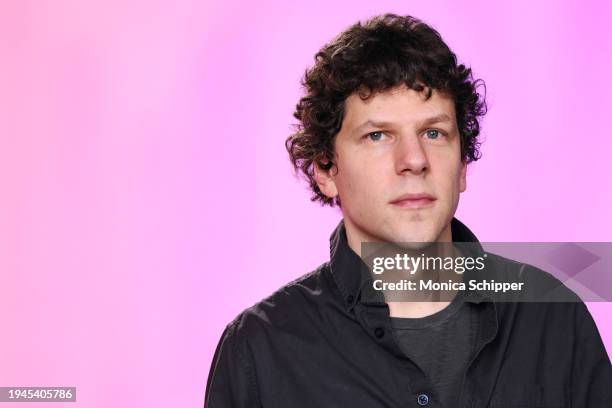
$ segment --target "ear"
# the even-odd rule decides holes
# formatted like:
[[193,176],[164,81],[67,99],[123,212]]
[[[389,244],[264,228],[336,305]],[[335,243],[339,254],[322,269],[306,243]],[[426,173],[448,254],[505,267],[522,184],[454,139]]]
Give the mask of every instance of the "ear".
[[336,184],[332,175],[331,174],[335,169],[335,165],[328,171],[321,169],[315,160],[313,164],[314,178],[319,188],[324,195],[330,198],[335,198],[338,194],[338,190]]
[[467,163],[466,161],[462,161],[462,166],[460,172],[460,178],[459,182],[460,192],[464,192],[465,191],[467,186],[466,179],[467,167]]

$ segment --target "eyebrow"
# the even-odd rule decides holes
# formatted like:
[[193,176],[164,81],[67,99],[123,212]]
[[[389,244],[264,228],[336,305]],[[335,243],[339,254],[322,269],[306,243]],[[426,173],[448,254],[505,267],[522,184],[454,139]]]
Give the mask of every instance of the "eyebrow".
[[[447,122],[451,122],[451,117],[445,113],[440,113],[440,114],[427,118],[419,122],[419,127],[424,127],[429,126],[433,124]],[[358,132],[365,128],[370,127],[375,127],[379,128],[384,127],[389,127],[393,125],[393,122],[378,121],[372,120],[368,120],[357,127],[352,132]]]

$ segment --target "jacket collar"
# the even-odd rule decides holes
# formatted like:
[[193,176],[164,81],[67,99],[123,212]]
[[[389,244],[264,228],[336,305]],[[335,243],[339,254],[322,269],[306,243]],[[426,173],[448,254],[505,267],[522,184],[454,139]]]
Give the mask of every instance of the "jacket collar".
[[[383,292],[374,290],[371,284],[371,278],[367,266],[360,257],[348,245],[344,220],[342,219],[330,236],[330,265],[331,273],[343,297],[347,309],[351,309],[359,299],[365,304],[385,305]],[[468,242],[477,243],[476,248],[482,253],[483,249],[474,233],[454,216],[451,223],[452,242]],[[464,300],[468,302],[480,303],[490,298],[476,291],[465,291]],[[466,273],[466,279],[470,276]]]

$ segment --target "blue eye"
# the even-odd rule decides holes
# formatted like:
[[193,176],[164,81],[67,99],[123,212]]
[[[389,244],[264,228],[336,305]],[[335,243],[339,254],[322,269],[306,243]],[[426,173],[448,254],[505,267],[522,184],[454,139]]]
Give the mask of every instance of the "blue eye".
[[368,133],[367,137],[371,139],[369,140],[378,141],[382,139],[382,137],[383,133],[379,131],[374,131],[376,132],[372,132]]
[[437,139],[440,135],[440,131],[433,129],[429,129],[431,130],[427,130],[425,134],[428,139]]

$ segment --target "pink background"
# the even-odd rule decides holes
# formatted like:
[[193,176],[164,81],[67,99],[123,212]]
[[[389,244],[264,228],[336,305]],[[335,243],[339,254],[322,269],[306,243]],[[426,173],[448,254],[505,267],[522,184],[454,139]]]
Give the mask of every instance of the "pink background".
[[[339,212],[310,203],[306,185],[293,177],[283,142],[291,129],[293,109],[300,95],[299,80],[318,48],[351,23],[385,11],[414,15],[434,25],[458,55],[487,82],[490,111],[484,123],[483,158],[468,171],[468,191],[463,194],[457,216],[484,241],[612,241],[611,134],[610,130],[612,53],[607,34],[612,14],[609,2],[581,1],[457,1],[304,2],[168,1],[14,1],[0,4],[0,386],[77,386],[78,402],[69,407],[201,407],[212,354],[224,326],[242,310],[328,259],[328,236],[339,220]],[[588,304],[607,346],[612,351],[612,304]]]

